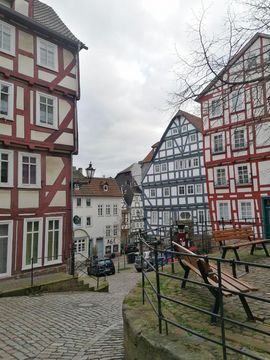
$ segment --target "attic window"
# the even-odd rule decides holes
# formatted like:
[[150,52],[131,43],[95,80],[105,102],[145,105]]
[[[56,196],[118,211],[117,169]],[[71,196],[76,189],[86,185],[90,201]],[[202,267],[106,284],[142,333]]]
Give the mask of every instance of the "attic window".
[[78,183],[74,183],[74,190],[80,190],[80,184]]
[[109,189],[109,188],[108,184],[104,184],[103,186],[103,190],[106,191],[110,190]]

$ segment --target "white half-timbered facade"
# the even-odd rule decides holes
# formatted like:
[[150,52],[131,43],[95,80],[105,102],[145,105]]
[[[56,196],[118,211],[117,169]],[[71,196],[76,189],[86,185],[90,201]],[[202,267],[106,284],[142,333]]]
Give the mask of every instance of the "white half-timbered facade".
[[231,59],[229,66],[220,73],[205,89],[197,99],[201,104],[201,110],[203,121],[204,145],[204,151],[210,213],[214,228],[219,228],[221,219],[235,226],[240,226],[246,222],[253,222],[258,237],[270,238],[270,107],[269,103],[270,95],[270,36],[258,33],[246,44],[238,54]]
[[[207,218],[208,207],[206,190],[205,173],[203,158],[203,140],[201,131],[202,127],[201,119],[183,111],[179,111],[172,119],[154,152],[151,163],[142,181],[143,199],[145,223],[146,231],[150,230],[154,233],[160,232],[160,228],[167,228],[178,221],[192,220],[195,223],[204,223]],[[196,225],[193,231],[200,230]]]
[[79,67],[78,52],[85,46],[74,36],[57,15],[52,8],[36,0],[0,0],[0,146],[0,279],[28,272],[32,267],[36,270],[52,271],[68,263],[72,241],[71,204],[71,188],[72,154],[77,153],[77,131],[76,104],[80,96],[79,87]]

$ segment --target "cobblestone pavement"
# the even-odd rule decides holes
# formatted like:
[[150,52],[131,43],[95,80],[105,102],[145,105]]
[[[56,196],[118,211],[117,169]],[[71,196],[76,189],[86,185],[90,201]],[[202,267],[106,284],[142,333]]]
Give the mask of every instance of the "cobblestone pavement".
[[108,277],[110,285],[110,293],[103,293],[81,292],[45,294],[39,296],[0,298],[0,359],[7,360],[11,359],[28,360],[38,359],[87,360],[124,360],[123,343],[122,302],[125,296],[141,277],[135,271],[132,264],[129,271],[121,271],[113,276]]

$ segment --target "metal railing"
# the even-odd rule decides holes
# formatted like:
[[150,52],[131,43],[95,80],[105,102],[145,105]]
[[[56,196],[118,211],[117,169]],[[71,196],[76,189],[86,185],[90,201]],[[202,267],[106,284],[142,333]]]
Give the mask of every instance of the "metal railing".
[[[189,256],[207,261],[211,260],[216,265],[218,281],[215,286],[208,284],[202,280],[186,279],[179,270],[176,274],[174,259],[182,254],[171,249],[170,253],[172,256],[171,267],[161,268],[158,254],[165,252],[161,249],[157,240],[151,244],[140,236],[140,251],[142,264],[142,303],[148,302],[156,315],[158,323],[159,333],[162,333],[165,325],[166,334],[168,334],[169,326],[175,327],[183,330],[189,334],[197,336],[219,347],[221,352],[220,357],[225,360],[233,353],[237,353],[252,359],[262,360],[266,357],[261,357],[258,351],[235,345],[228,336],[229,329],[230,325],[234,330],[239,329],[239,336],[244,331],[249,333],[251,345],[254,334],[264,338],[264,344],[270,343],[270,326],[268,322],[265,326],[256,326],[256,324],[238,320],[234,317],[230,316],[230,311],[224,310],[224,298],[225,294],[237,295],[245,301],[242,304],[247,300],[259,302],[258,308],[262,311],[266,306],[267,316],[267,321],[270,321],[270,301],[269,296],[270,290],[258,289],[265,292],[258,295],[242,292],[241,293],[228,289],[224,290],[222,283],[222,267],[231,268],[236,277],[235,269],[240,267],[249,268],[250,272],[255,271],[263,271],[263,278],[269,278],[270,274],[270,265],[223,259],[209,256],[205,256],[193,254]],[[180,296],[174,296],[167,292],[163,283],[168,279],[173,282],[185,281],[193,286],[189,291],[196,290],[193,287],[206,288],[216,292],[219,300],[220,308],[219,314],[204,307],[192,301],[183,301]],[[190,311],[211,316],[211,319],[216,319],[216,327],[220,327],[220,336],[218,336],[214,330],[215,336],[208,336],[198,329],[186,324],[185,322],[168,316],[168,308],[173,305],[179,309],[186,309],[185,314]],[[149,249],[154,252],[154,263],[149,261],[143,257],[143,250]],[[155,272],[154,277],[148,274],[149,269]],[[194,295],[198,295],[197,289]],[[203,296],[201,292],[199,297]],[[236,308],[237,315],[239,313]]]

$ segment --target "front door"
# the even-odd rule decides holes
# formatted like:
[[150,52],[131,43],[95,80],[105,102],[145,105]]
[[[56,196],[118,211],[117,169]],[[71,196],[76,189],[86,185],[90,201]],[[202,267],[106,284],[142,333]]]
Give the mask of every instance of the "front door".
[[264,238],[266,239],[270,239],[270,198],[263,198],[263,220]]
[[104,255],[104,245],[103,238],[97,238],[96,241],[97,254],[98,258],[102,258]]
[[6,221],[1,221],[0,224],[0,278],[10,276],[11,274],[11,252],[12,232],[12,222],[10,221],[4,222]]

